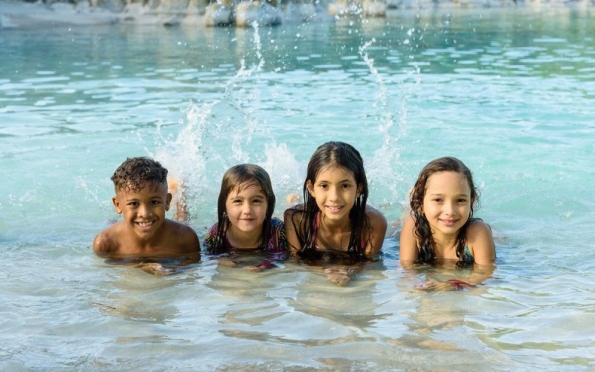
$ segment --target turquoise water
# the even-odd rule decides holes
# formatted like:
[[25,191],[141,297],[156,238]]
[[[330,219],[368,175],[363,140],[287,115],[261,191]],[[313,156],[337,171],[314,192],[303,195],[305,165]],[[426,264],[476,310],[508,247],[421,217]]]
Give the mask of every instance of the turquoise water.
[[[595,25],[591,10],[544,12],[517,9],[390,14],[386,19],[336,21],[255,29],[209,29],[118,26],[56,28],[48,30],[3,30],[0,34],[0,212],[0,248],[3,253],[0,318],[0,367],[4,370],[317,370],[522,370],[583,371],[595,369],[595,294],[594,211]],[[479,216],[492,225],[497,237],[498,268],[484,286],[466,292],[428,293],[413,290],[426,273],[410,273],[399,268],[397,232],[387,237],[382,261],[368,267],[346,287],[331,286],[321,272],[287,262],[284,268],[257,274],[218,266],[207,258],[180,274],[158,278],[128,267],[108,265],[91,252],[93,236],[117,217],[111,205],[111,174],[126,157],[148,155],[157,157],[177,176],[187,180],[192,218],[189,223],[201,234],[215,220],[216,196],[221,174],[232,164],[249,161],[261,164],[271,173],[280,201],[276,213],[282,214],[284,194],[299,191],[307,160],[318,145],[329,140],[344,140],[359,148],[365,158],[372,191],[370,201],[398,226],[408,190],[425,163],[444,154],[459,157],[472,169],[482,192]]]

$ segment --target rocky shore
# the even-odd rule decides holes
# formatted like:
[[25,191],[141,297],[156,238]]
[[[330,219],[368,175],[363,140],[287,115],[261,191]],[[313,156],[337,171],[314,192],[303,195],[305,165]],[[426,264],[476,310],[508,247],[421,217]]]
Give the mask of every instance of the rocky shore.
[[[57,27],[62,26],[81,26],[122,23],[175,25],[214,26],[234,24],[241,26],[249,26],[252,20],[258,20],[260,24],[278,24],[289,18],[312,21],[319,17],[359,16],[364,17],[381,17],[393,12],[422,9],[477,9],[510,7],[531,8],[595,8],[595,0],[325,0],[321,1],[287,0],[275,0],[242,2],[235,0],[220,0],[213,2],[206,0],[74,0],[67,1],[51,0],[32,2],[21,0],[0,0],[0,29]],[[242,18],[233,19],[232,15]]]

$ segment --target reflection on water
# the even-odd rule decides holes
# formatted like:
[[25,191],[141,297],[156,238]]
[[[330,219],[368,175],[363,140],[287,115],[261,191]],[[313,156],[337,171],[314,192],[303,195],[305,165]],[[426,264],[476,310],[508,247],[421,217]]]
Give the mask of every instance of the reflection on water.
[[[203,29],[123,26],[76,28],[54,31],[3,30],[0,34],[0,175],[0,249],[3,253],[0,366],[3,370],[60,369],[105,370],[279,370],[478,370],[593,370],[592,314],[595,258],[592,248],[595,174],[592,170],[593,144],[595,38],[590,11],[499,9],[469,11],[393,13],[384,19],[354,20],[255,29]],[[289,261],[282,267],[258,273],[221,266],[210,256],[173,275],[158,277],[124,265],[110,265],[92,254],[92,238],[113,220],[111,174],[126,156],[155,155],[175,174],[188,181],[192,217],[189,223],[202,236],[215,219],[216,197],[223,171],[240,160],[261,163],[272,176],[278,199],[276,214],[282,214],[286,193],[300,192],[305,164],[316,147],[330,139],[351,142],[364,156],[372,192],[370,203],[384,212],[396,229],[386,238],[382,261],[365,266],[345,288],[332,285],[322,270]],[[443,154],[465,159],[480,184],[482,207],[477,213],[497,231],[498,268],[479,288],[455,292],[419,292],[414,287],[434,270],[404,271],[398,263],[398,229],[408,191],[423,164]]]

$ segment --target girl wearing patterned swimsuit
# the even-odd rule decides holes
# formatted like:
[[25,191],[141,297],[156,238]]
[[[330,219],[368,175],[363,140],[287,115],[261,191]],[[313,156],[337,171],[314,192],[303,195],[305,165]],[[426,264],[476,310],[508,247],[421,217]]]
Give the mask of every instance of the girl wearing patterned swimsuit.
[[[268,173],[258,165],[250,164],[241,164],[230,168],[223,176],[218,202],[218,222],[209,229],[203,242],[203,246],[208,254],[221,254],[225,253],[236,254],[258,251],[265,253],[267,259],[259,265],[247,267],[255,271],[267,269],[286,258],[287,244],[285,235],[284,222],[272,216],[275,206],[275,197]],[[219,261],[224,265],[235,266],[235,262],[227,259]]]

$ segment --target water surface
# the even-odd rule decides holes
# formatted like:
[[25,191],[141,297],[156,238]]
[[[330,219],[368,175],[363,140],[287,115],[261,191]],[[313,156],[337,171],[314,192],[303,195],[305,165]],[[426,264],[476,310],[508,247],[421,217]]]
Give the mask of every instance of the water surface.
[[[0,212],[0,244],[5,269],[1,271],[0,366],[5,370],[254,370],[536,370],[593,370],[595,282],[593,166],[595,121],[595,33],[590,10],[531,11],[526,9],[478,9],[470,11],[394,13],[385,19],[356,19],[255,29],[133,26],[68,27],[45,30],[3,30],[0,34]],[[429,293],[413,290],[429,271],[406,272],[399,266],[397,231],[386,238],[382,260],[366,268],[345,288],[330,285],[321,271],[287,262],[285,267],[257,274],[218,266],[207,257],[176,276],[156,277],[128,267],[109,265],[91,252],[93,236],[117,218],[110,201],[114,189],[108,177],[127,156],[156,156],[176,175],[188,180],[193,226],[200,234],[214,221],[220,176],[230,166],[240,162],[259,162],[272,175],[282,214],[284,194],[301,191],[305,164],[317,146],[329,140],[347,141],[359,149],[365,158],[372,192],[370,199],[398,227],[408,192],[422,166],[444,154],[459,157],[472,169],[482,192],[478,215],[493,226],[497,239],[498,269],[482,287],[465,292]]]

